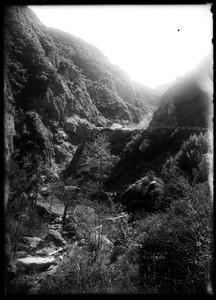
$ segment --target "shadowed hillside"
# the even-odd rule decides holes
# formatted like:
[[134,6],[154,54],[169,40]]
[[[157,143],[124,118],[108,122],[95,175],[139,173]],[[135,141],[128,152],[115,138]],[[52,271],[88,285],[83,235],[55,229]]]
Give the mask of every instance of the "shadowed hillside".
[[[27,130],[29,143],[33,148],[37,134],[43,136],[39,146],[46,152],[44,158],[52,163],[71,159],[75,149],[85,136],[85,131],[90,131],[93,127],[109,125],[111,122],[138,123],[148,114],[152,115],[157,106],[159,97],[157,93],[150,89],[146,92],[143,86],[134,84],[126,73],[117,66],[112,65],[99,49],[72,35],[56,29],[48,28],[42,24],[33,12],[26,7],[21,6],[15,7],[5,8],[4,26],[5,30],[4,56],[5,60],[4,71],[6,114],[6,156],[8,157],[13,149],[18,147],[22,152],[26,152],[27,148],[21,149],[23,144],[22,133],[23,127]],[[34,118],[29,119],[28,114],[34,114]],[[37,127],[36,131],[32,132],[32,126]],[[43,127],[46,134],[40,132]]]

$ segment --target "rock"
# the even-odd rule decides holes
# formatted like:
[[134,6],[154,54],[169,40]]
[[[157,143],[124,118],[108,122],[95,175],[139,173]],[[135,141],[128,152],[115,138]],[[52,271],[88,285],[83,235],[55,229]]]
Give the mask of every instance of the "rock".
[[62,142],[67,140],[68,138],[68,136],[64,131],[57,128],[57,133],[55,133],[53,137],[54,141],[59,142],[57,143],[62,143]]
[[31,251],[31,249],[28,245],[24,244],[21,242],[19,242],[17,247],[17,251],[23,251],[27,252]]
[[40,202],[38,201],[36,205],[36,207],[38,214],[42,217],[48,217],[50,220],[51,221],[57,218],[57,216],[58,218],[60,214],[53,206],[50,211],[50,204],[48,203]]
[[[40,115],[35,111],[29,111],[25,113],[25,123],[27,127],[27,129],[30,133],[29,139],[34,142],[37,143],[42,154],[42,151],[48,161],[50,161],[52,156],[53,156],[54,152],[52,141],[52,134],[50,130],[46,127],[41,119]],[[24,150],[26,146],[24,140],[24,134],[23,136],[23,141],[22,146],[24,152]]]
[[74,116],[67,118],[64,124],[66,130],[67,130],[70,132],[75,133],[79,136],[85,137],[89,135],[90,134],[92,129],[92,125],[85,119],[80,118],[78,115],[74,115]]
[[35,255],[42,257],[46,256],[50,256],[49,255],[52,251],[53,253],[54,247],[47,247],[45,246],[44,248],[36,250],[35,253]]
[[42,239],[38,237],[32,237],[24,236],[23,238],[22,236],[21,242],[29,247],[35,249],[33,248],[37,248],[37,246],[38,246],[41,241],[42,243]]
[[64,246],[68,243],[65,240],[57,230],[50,230],[48,234],[45,238],[44,241],[47,242],[45,241],[50,241],[54,242],[54,243],[57,247],[60,246]]
[[31,271],[36,269],[40,271],[44,271],[46,270],[52,265],[56,264],[55,258],[53,257],[27,257],[23,258],[18,258],[17,261],[17,268],[20,269],[24,269],[26,272]]
[[39,190],[39,194],[42,196],[46,196],[45,197],[49,196],[51,192],[48,187],[43,187]]
[[47,272],[46,278],[48,278],[52,276],[57,270],[57,267],[59,266],[55,265],[51,265],[47,270],[46,274]]
[[65,186],[65,190],[69,192],[79,192],[80,190],[81,189],[75,186]]
[[70,131],[70,132],[74,133],[76,132],[76,128],[78,125],[78,124],[74,118],[72,117],[68,118],[65,122],[65,126],[66,130]]
[[29,251],[25,251],[21,250],[23,251],[18,251],[16,254],[16,258],[20,258],[25,257],[29,255],[28,252]]
[[16,253],[16,258],[22,258],[27,256],[29,254],[25,251],[19,251],[17,252]]
[[57,162],[59,162],[59,163],[65,160],[66,158],[69,162],[72,159],[73,155],[71,152],[63,142],[61,145],[54,145],[54,149],[56,157]]
[[53,220],[52,223],[53,224],[60,224],[62,222],[62,218],[63,217],[59,216]]
[[117,123],[113,123],[110,128],[113,129],[121,129],[122,127],[122,125]]
[[84,140],[77,148],[75,153],[74,154],[73,158],[70,162],[66,167],[65,170],[64,168],[60,174],[60,176],[61,176],[66,179],[67,178],[71,176],[76,170],[78,166],[80,159],[81,156],[83,152],[85,147],[86,141]]

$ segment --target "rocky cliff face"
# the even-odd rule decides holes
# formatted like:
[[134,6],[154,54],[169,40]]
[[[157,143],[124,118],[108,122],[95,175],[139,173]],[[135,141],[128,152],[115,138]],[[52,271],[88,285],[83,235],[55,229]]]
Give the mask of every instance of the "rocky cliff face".
[[92,128],[107,126],[113,122],[138,123],[148,114],[152,115],[158,104],[159,95],[155,92],[131,81],[127,74],[118,67],[111,64],[99,49],[74,36],[58,30],[49,28],[43,25],[31,10],[23,6],[16,6],[5,9],[4,30],[4,84],[5,106],[5,140],[6,158],[8,159],[14,148],[20,149],[24,154],[34,151],[38,152],[52,164],[52,162],[61,162],[71,158],[76,148]]

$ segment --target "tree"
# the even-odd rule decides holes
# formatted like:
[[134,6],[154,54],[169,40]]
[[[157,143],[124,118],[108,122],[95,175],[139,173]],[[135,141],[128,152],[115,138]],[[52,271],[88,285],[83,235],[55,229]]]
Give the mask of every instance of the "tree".
[[[77,194],[80,190],[80,188],[74,185],[65,185],[65,182],[61,181],[58,182],[53,184],[51,188],[51,191],[52,189],[54,195],[60,199],[64,205],[64,210],[62,220],[62,225],[63,227],[66,225],[66,221],[67,213],[69,208],[74,202],[77,196]],[[50,209],[51,211],[52,204],[51,202]]]
[[110,144],[105,134],[100,134],[92,143],[88,142],[84,151],[83,156],[81,160],[81,167],[80,165],[81,172],[85,174],[94,181],[97,185],[97,190],[99,194],[103,192],[103,186],[104,182],[107,178],[112,168],[119,160],[119,158],[111,153]]
[[37,199],[38,195],[38,191],[41,184],[41,178],[42,172],[46,169],[42,162],[42,158],[38,155],[31,154],[21,158],[19,151],[15,151],[11,157],[9,161],[8,173],[9,187],[9,193],[7,206],[6,213],[6,220],[8,224],[13,224],[13,226],[7,226],[6,230],[10,233],[11,238],[13,242],[13,252],[15,257],[16,253],[18,240],[23,231],[29,230],[31,228],[26,228],[23,224],[27,224],[26,220],[30,218],[30,213],[34,209]]
[[[119,160],[119,158],[111,153],[110,144],[105,134],[99,134],[93,142],[88,142],[84,150],[83,155],[80,162],[80,171],[88,180],[92,181],[95,185],[96,190],[93,192],[99,202],[103,192],[103,186],[105,181],[110,173],[112,168]],[[97,243],[97,248],[99,248],[101,241],[101,229],[99,229]],[[98,215],[98,225],[100,225],[101,217],[101,211],[99,208]],[[95,258],[97,256],[97,252],[96,254]]]

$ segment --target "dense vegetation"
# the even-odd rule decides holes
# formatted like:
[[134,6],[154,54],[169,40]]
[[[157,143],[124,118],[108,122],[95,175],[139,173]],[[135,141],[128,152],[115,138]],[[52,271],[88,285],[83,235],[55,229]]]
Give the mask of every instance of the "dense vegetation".
[[[212,136],[203,128],[196,132],[191,129],[172,128],[136,127],[136,123],[150,121],[157,105],[158,95],[152,90],[134,82],[119,68],[110,64],[107,58],[95,47],[69,34],[46,28],[27,7],[8,7],[5,16],[5,129],[5,156],[7,172],[5,183],[6,198],[5,203],[5,275],[7,294],[56,294],[113,293],[144,294],[173,293],[203,294],[212,291],[213,257],[213,214],[212,191],[213,155]],[[150,125],[168,125],[208,127],[207,116],[210,110],[209,97],[198,85],[199,72],[175,83],[162,97],[161,105],[154,115]],[[38,267],[36,263],[31,267],[22,263],[33,258],[53,263],[48,268],[47,264]],[[125,128],[112,128],[112,122],[124,125],[132,125]]]
[[[104,183],[119,159],[110,153],[110,146],[105,136],[99,136],[93,141],[88,143],[81,154],[75,171],[71,176],[61,182],[54,180],[46,173],[46,178],[50,183],[52,193],[56,194],[64,205],[69,204],[67,214],[74,220],[75,215],[78,220],[77,226],[67,225],[71,233],[67,237],[68,244],[73,245],[74,241],[84,241],[80,246],[74,245],[73,254],[66,255],[53,275],[45,278],[41,281],[40,293],[62,294],[73,293],[205,293],[210,280],[209,280],[213,248],[212,243],[212,197],[208,182],[208,176],[210,169],[210,164],[206,159],[206,155],[212,156],[208,135],[194,134],[187,141],[183,143],[176,155],[167,159],[162,168],[160,176],[155,176],[154,172],[147,172],[144,177],[129,186],[116,203],[116,196],[112,193],[106,193]],[[9,223],[14,225],[9,230],[12,240],[14,253],[22,236],[28,232],[44,234],[50,220],[40,219],[35,210],[34,201],[26,197],[24,206],[24,194],[28,195],[31,190],[25,183],[27,174],[31,177],[31,173],[13,167],[13,175],[10,179],[13,189],[9,199]],[[74,191],[65,193],[60,187],[75,185],[79,188],[79,192],[74,195]],[[30,166],[41,174],[45,174],[45,170],[31,160]],[[13,282],[11,289],[19,293],[19,276]],[[110,247],[103,243],[104,235],[114,245]],[[82,210],[77,214],[77,205],[85,205],[87,209]],[[92,240],[92,236],[95,226],[101,229]],[[108,221],[113,219],[117,220],[110,225]],[[21,197],[18,186],[23,190]],[[196,151],[196,156],[189,154]],[[25,214],[28,220],[22,219]],[[17,185],[18,178],[21,183]],[[29,177],[28,183],[32,182]]]

